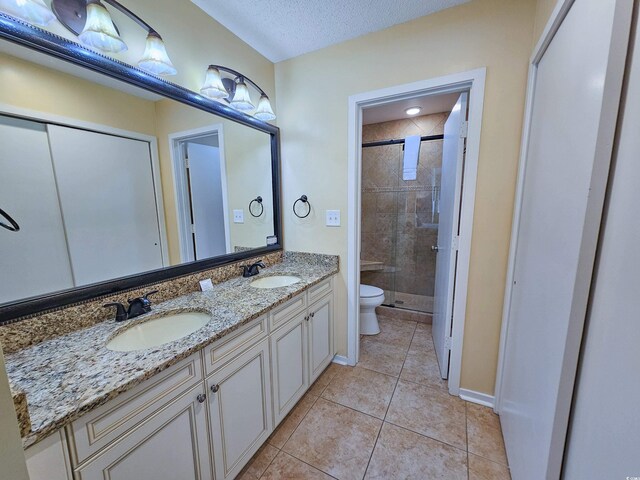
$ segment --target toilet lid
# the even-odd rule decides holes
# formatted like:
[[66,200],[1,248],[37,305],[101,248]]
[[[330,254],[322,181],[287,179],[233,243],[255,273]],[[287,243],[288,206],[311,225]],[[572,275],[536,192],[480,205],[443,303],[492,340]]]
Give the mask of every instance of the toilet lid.
[[377,287],[369,285],[361,284],[360,287],[360,297],[369,297],[367,298],[376,297],[384,294],[383,290]]

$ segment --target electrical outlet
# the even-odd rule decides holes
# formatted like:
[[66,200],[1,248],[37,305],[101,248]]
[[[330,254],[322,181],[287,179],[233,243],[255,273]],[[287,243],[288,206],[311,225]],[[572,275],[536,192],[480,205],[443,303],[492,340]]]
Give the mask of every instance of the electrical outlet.
[[340,210],[326,210],[326,226],[329,226],[336,227],[340,226]]
[[233,209],[234,219],[234,223],[244,223],[244,213],[243,209],[235,209],[234,211]]

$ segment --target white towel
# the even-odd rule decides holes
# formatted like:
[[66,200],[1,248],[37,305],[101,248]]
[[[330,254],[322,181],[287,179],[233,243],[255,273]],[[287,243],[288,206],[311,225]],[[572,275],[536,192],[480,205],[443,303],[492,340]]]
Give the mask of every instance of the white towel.
[[417,169],[419,154],[421,140],[421,136],[409,136],[405,138],[404,149],[403,172],[403,180],[416,180],[417,176]]

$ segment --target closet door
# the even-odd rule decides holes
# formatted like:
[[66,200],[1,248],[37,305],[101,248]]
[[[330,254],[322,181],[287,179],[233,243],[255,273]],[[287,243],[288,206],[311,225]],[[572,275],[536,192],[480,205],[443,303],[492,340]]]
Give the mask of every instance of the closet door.
[[49,125],[48,130],[51,149],[75,281],[78,286],[161,268],[163,263],[149,144],[146,142],[71,128]]
[[519,480],[558,479],[560,473],[578,358],[615,129],[633,0],[581,0],[573,3],[564,17],[553,24],[559,25],[546,49],[536,56],[530,115],[529,139],[524,156],[526,164],[516,242],[499,410],[512,477]]
[[59,205],[45,125],[25,120],[0,116],[0,207],[12,216],[21,227],[17,233],[0,227],[0,303],[73,287],[73,282]]

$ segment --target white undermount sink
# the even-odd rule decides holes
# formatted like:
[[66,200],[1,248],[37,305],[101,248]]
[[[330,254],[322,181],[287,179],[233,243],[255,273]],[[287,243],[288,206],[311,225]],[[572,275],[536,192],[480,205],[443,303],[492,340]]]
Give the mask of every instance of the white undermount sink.
[[199,312],[181,312],[183,313],[170,314],[153,319],[139,324],[127,329],[110,340],[106,345],[109,350],[124,352],[139,350],[155,347],[181,338],[186,336],[205,326],[211,319],[210,314]]
[[272,276],[264,277],[251,281],[250,286],[257,288],[267,289],[283,287],[291,285],[301,281],[299,277],[291,275],[276,275]]

